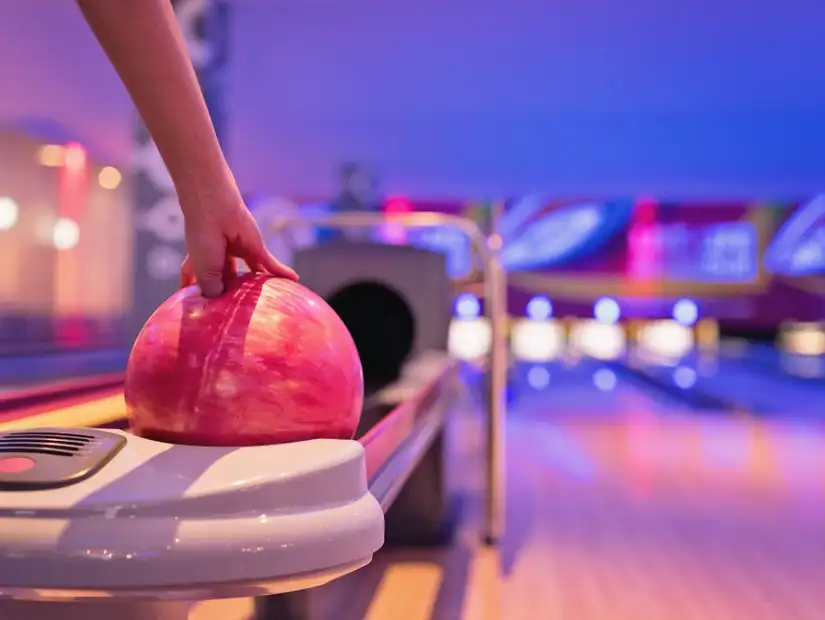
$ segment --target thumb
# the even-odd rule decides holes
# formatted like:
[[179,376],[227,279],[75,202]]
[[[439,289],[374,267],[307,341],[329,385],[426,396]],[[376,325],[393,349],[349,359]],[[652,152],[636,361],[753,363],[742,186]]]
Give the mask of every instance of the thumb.
[[211,298],[220,296],[225,290],[224,276],[227,270],[226,242],[221,235],[216,238],[202,239],[195,243],[191,251],[191,260],[197,283],[204,297]]

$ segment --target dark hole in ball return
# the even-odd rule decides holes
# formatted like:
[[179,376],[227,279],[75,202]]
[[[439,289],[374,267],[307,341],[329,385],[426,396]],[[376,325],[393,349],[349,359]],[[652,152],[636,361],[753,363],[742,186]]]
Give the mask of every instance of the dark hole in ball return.
[[408,304],[401,294],[388,285],[371,281],[363,281],[346,285],[329,296],[327,301],[342,319],[350,331],[359,353],[363,368],[366,392],[370,394],[395,381],[400,377],[404,363],[410,358],[415,337],[415,320]]

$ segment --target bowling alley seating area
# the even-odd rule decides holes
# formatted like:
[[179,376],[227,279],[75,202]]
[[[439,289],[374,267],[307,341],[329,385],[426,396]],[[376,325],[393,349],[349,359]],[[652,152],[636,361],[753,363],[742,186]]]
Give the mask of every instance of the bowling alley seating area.
[[206,299],[197,285],[179,286],[180,265],[188,251],[180,200],[160,153],[74,3],[0,2],[0,606],[0,620],[819,620],[825,617],[825,245],[825,8],[816,0],[793,0],[766,13],[742,2],[677,6],[650,0],[561,6],[526,0],[493,9],[477,3],[176,0],[171,2],[220,142],[269,252],[299,273],[299,283],[241,270],[220,298]]

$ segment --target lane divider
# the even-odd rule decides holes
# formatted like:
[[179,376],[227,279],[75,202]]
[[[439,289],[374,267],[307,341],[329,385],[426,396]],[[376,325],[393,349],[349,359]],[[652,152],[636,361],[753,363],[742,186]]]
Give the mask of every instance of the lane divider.
[[0,416],[14,409],[29,408],[40,406],[50,406],[58,399],[63,399],[88,396],[97,391],[122,386],[125,375],[121,372],[76,379],[61,381],[35,387],[21,389],[6,393],[0,395]]

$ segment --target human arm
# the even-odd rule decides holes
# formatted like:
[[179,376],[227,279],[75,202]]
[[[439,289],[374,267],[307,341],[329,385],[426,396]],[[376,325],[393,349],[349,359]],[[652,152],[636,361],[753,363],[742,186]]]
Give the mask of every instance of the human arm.
[[294,272],[277,261],[266,249],[260,231],[245,206],[219,143],[170,0],[76,0],[82,13],[124,84],[149,131],[175,185],[186,223],[187,244],[191,260],[185,264],[184,271],[192,268],[205,296],[219,295],[225,287],[227,255],[244,259],[251,269],[267,271],[280,276],[295,278]]

